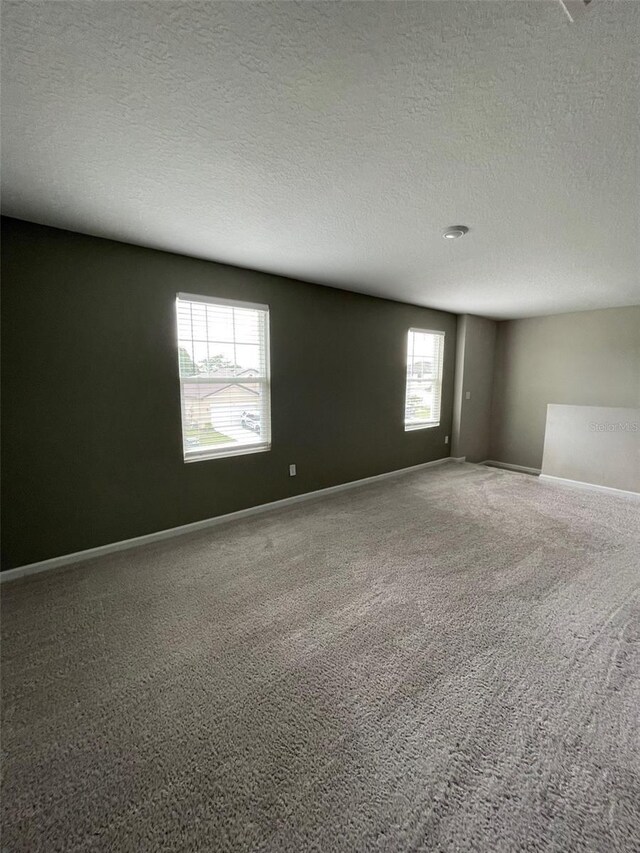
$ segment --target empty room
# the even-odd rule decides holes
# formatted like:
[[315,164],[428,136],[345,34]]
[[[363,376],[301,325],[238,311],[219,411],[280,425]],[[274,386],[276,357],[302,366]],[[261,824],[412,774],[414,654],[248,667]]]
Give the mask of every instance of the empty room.
[[632,0],[496,0],[197,2],[163,0],[2,0],[2,570],[0,574],[2,710],[1,850],[9,852],[404,853],[640,853],[640,5]]

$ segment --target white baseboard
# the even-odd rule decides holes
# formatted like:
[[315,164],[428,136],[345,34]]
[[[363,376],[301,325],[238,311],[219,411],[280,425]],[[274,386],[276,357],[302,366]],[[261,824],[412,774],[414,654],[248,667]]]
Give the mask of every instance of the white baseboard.
[[449,457],[449,461],[453,461],[455,462],[462,463],[466,461],[466,456],[463,456],[459,457]]
[[169,538],[199,531],[217,525],[289,506],[296,503],[330,495],[345,490],[452,461],[461,461],[450,457],[445,457],[440,459],[313,491],[218,516],[128,539],[41,561],[0,572],[0,583],[9,581],[117,552],[160,541]]
[[640,493],[632,491],[618,489],[616,488],[563,478],[545,474],[540,474],[540,480],[555,482],[564,485],[590,490],[620,495],[640,499]]
[[486,460],[478,464],[487,466],[500,468],[513,471],[536,475],[540,475],[541,469],[517,465],[515,464],[501,462],[493,460]]

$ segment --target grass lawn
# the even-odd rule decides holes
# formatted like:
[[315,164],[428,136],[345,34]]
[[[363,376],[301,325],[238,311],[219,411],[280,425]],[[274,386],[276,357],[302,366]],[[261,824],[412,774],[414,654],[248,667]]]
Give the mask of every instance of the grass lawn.
[[232,441],[229,437],[217,431],[212,426],[200,429],[187,429],[185,436],[187,438],[197,438],[201,446],[208,446],[217,443]]
[[429,407],[420,407],[415,409],[413,416],[418,420],[423,421],[428,421],[431,416],[431,411]]

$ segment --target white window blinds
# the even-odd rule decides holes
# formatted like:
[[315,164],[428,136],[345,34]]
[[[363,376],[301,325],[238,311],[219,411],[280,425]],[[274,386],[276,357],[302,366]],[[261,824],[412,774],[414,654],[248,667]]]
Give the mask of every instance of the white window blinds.
[[410,329],[408,333],[405,409],[405,431],[435,426],[440,422],[444,341],[444,332]]
[[270,446],[269,312],[268,306],[183,294],[177,296],[177,331],[184,459],[190,461],[268,450]]

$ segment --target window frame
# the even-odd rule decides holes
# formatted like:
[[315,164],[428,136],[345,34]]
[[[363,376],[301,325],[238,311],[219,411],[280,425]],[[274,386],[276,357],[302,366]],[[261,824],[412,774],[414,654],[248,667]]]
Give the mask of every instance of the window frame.
[[[270,307],[266,304],[179,292],[175,296],[175,320],[176,348],[178,367],[178,378],[180,390],[180,424],[183,462],[187,464],[237,456],[241,456],[270,451],[272,446],[271,423],[271,376],[270,353]],[[227,446],[218,450],[212,447],[196,449],[187,452],[185,446],[184,423],[185,402],[183,391],[184,379],[180,374],[180,352],[178,316],[178,301],[187,301],[236,308],[261,311],[263,315],[264,359],[265,371],[264,376],[251,378],[251,384],[264,386],[264,408],[265,422],[268,427],[266,440],[246,445]],[[226,385],[248,385],[247,378],[231,377],[223,380]],[[191,377],[193,383],[211,384],[211,377],[204,376],[200,377]]]
[[[404,411],[404,431],[408,432],[439,427],[441,423],[443,378],[446,332],[442,330],[431,329],[427,329],[411,326],[407,331],[406,337],[405,362],[405,388]],[[442,340],[441,347],[442,356],[440,360],[438,374],[436,380],[439,385],[439,404],[438,420],[421,422],[413,424],[407,424],[408,381],[409,379],[409,346],[411,333],[419,333],[439,336]]]

